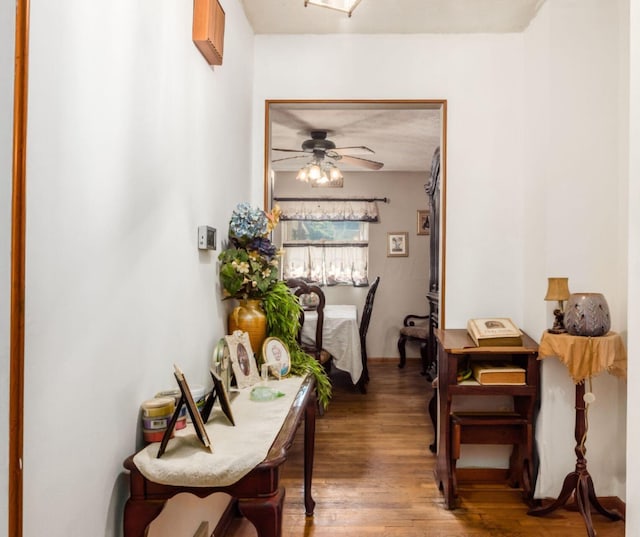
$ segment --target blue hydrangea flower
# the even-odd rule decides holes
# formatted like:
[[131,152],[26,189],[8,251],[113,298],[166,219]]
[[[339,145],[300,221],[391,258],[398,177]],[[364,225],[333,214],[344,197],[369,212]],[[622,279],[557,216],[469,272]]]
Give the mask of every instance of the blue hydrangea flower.
[[230,223],[230,231],[232,235],[238,238],[242,238],[251,239],[264,236],[268,230],[268,219],[263,210],[252,208],[249,203],[244,202],[239,204],[233,212]]

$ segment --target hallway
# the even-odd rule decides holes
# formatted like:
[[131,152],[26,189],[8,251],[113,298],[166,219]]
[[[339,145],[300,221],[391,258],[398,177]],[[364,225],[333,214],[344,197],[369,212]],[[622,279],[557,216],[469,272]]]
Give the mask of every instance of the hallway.
[[[433,431],[426,410],[433,389],[419,373],[418,361],[409,360],[405,370],[398,369],[396,360],[370,360],[370,382],[367,395],[363,395],[350,385],[346,375],[334,375],[334,396],[327,412],[316,420],[316,450],[313,480],[313,496],[316,502],[314,518],[305,519],[302,484],[302,429],[298,432],[289,460],[285,466],[283,483],[286,489],[282,537],[487,537],[584,537],[586,533],[583,521],[577,513],[561,509],[542,519],[526,516],[527,506],[521,501],[519,492],[500,485],[461,485],[460,508],[447,512],[433,478],[435,456],[427,449],[433,438]],[[612,522],[595,514],[593,520],[599,537],[624,537],[624,522]],[[254,537],[256,533],[252,525],[243,519],[235,519],[227,535],[231,537]]]

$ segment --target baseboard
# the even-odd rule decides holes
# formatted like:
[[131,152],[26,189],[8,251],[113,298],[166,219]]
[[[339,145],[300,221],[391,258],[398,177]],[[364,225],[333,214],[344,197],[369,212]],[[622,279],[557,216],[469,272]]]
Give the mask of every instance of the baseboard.
[[618,497],[608,496],[606,497],[599,497],[598,499],[600,503],[605,509],[618,511],[626,520],[626,503]]
[[[621,514],[623,519],[626,519],[626,503],[618,497],[608,496],[606,497],[598,497],[598,500],[603,507],[608,510],[614,510]],[[566,509],[572,511],[577,511],[578,508],[574,500],[570,498],[565,507]],[[545,504],[553,501],[556,498],[548,498],[541,502],[541,504]],[[598,512],[593,508],[592,509],[592,513]]]
[[[401,359],[397,356],[395,357],[368,357],[367,360],[368,363],[380,363],[397,362]],[[406,359],[408,363],[421,363],[421,357],[407,357]]]
[[[508,469],[482,468],[456,468],[456,474],[457,480],[459,485],[498,483],[506,483],[508,475]],[[626,503],[618,497],[612,496],[602,496],[597,499],[605,509],[618,511],[626,519]],[[568,502],[566,507],[571,510],[578,509],[572,502]],[[555,498],[547,498],[541,503],[551,502]]]

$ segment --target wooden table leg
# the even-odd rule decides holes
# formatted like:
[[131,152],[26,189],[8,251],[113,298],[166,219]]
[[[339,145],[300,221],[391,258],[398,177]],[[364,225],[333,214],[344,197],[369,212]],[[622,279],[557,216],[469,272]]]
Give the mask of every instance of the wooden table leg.
[[437,453],[437,444],[438,440],[437,436],[438,432],[437,421],[437,415],[438,391],[437,387],[435,387],[431,398],[428,404],[428,413],[430,417],[432,423],[434,434],[434,438],[433,442],[429,445],[429,449],[431,453]]
[[532,509],[527,513],[532,516],[543,516],[566,504],[570,497],[574,494],[577,507],[585,522],[588,536],[592,537],[596,536],[591,517],[591,507],[595,508],[599,513],[612,520],[619,520],[623,518],[618,511],[605,509],[598,501],[592,479],[587,469],[587,461],[585,457],[586,450],[583,440],[586,432],[585,409],[585,404],[584,400],[585,388],[584,382],[576,384],[575,409],[575,436],[576,444],[575,451],[577,459],[575,470],[566,476],[559,497],[548,505]]
[[164,508],[167,501],[166,499],[160,500],[139,500],[129,499],[125,505],[124,519],[123,523],[124,537],[145,537],[147,534],[147,528],[151,523],[161,512]]
[[312,477],[314,460],[315,444],[315,428],[317,397],[312,393],[305,409],[304,449],[304,490],[305,512],[307,516],[312,516],[314,512],[315,502],[312,497]]
[[258,537],[281,537],[282,533],[282,513],[285,495],[285,491],[284,487],[279,487],[275,494],[271,496],[260,498],[240,498],[238,501],[238,506],[240,513],[248,519],[256,528]]

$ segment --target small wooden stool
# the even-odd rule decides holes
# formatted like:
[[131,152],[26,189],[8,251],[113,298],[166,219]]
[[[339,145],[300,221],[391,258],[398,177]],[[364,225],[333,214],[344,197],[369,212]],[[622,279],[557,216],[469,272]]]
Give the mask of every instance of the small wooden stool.
[[508,484],[513,487],[520,486],[523,490],[523,497],[527,503],[531,503],[533,495],[532,486],[532,463],[529,459],[528,454],[533,452],[533,440],[532,425],[526,419],[516,412],[455,412],[450,415],[451,423],[451,465],[453,481],[454,495],[457,495],[456,463],[460,456],[460,444],[504,445],[513,444],[513,449],[509,462]]

